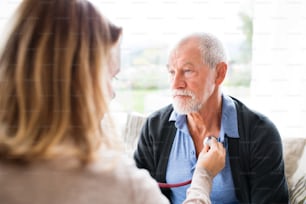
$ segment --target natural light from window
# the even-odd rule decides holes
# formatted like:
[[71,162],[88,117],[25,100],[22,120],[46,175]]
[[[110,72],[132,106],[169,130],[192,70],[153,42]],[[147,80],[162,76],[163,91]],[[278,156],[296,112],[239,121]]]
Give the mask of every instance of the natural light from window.
[[[117,92],[117,97],[112,103],[112,112],[121,113],[138,112],[145,115],[169,103],[169,92],[168,77],[166,66],[169,48],[183,35],[193,32],[209,32],[219,37],[226,47],[229,59],[229,71],[224,86],[224,92],[236,97],[252,108],[267,115],[277,125],[282,137],[305,137],[306,127],[304,120],[306,113],[306,64],[305,60],[306,52],[306,2],[302,0],[288,0],[284,1],[272,0],[263,1],[251,0],[177,0],[91,0],[111,21],[123,28],[121,72],[115,84]],[[0,0],[0,34],[5,35],[5,28],[12,13],[21,0]]]

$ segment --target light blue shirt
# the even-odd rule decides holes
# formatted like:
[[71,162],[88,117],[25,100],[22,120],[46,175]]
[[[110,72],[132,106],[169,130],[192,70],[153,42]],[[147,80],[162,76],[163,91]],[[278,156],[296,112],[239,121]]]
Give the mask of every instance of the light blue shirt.
[[[212,191],[210,196],[212,204],[219,204],[223,203],[230,204],[238,203],[235,193],[229,161],[228,150],[227,137],[235,138],[239,138],[237,119],[237,114],[234,102],[229,96],[222,95],[222,105],[221,126],[218,140],[224,144],[227,152],[225,168],[213,179]],[[186,115],[180,115],[173,111],[168,121],[175,121],[175,125],[177,130],[170,154],[167,168],[166,179],[167,183],[180,183],[191,179],[197,162],[195,147],[186,123]],[[190,185],[170,189],[172,192],[171,201],[174,204],[180,204],[186,199],[186,191]]]

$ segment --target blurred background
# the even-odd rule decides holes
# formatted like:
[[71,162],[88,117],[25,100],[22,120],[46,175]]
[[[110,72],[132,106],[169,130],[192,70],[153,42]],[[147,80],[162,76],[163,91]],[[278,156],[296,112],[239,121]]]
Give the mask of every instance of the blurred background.
[[[168,52],[172,45],[185,35],[194,32],[209,32],[217,36],[225,45],[229,60],[229,69],[224,86],[224,92],[237,98],[253,109],[265,114],[277,125],[282,137],[306,137],[306,90],[306,64],[305,60],[306,52],[306,1],[301,0],[156,0],[91,0],[111,21],[123,28],[123,33],[121,59],[121,71],[114,83],[116,91],[116,97],[111,106],[112,110],[120,118],[122,114],[134,112],[146,115],[161,107],[170,103],[168,74],[166,68]],[[0,0],[0,25],[1,41],[12,13],[21,0]]]

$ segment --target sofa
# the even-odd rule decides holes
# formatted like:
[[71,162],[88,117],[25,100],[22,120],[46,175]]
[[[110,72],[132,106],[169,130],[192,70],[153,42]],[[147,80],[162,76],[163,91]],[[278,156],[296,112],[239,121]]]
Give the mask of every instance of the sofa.
[[[290,198],[291,204],[306,204],[306,147],[306,137],[282,137],[284,159],[285,163],[285,172],[288,184]],[[132,112],[126,115],[124,124],[122,130],[121,128],[122,138],[123,138],[127,154],[131,156],[136,147],[141,128],[147,118],[143,115],[138,113]]]

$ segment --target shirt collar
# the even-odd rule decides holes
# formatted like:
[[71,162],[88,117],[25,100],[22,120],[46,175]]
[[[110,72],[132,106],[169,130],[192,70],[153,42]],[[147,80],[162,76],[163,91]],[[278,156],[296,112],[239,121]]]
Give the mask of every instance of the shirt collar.
[[169,118],[169,121],[175,121],[175,127],[178,129],[183,131],[187,133],[189,132],[188,129],[186,121],[186,114],[179,114],[173,110]]
[[[235,138],[239,138],[238,126],[237,119],[237,114],[235,105],[233,99],[228,96],[224,94],[222,94],[222,109],[221,122],[221,126],[220,137],[224,137],[225,134],[228,137]],[[175,121],[175,126],[179,129],[184,129],[186,124],[186,115],[179,114],[177,113],[173,110],[171,114],[170,113],[169,121]],[[219,139],[224,140],[224,138]]]
[[238,126],[237,117],[237,113],[236,108],[234,102],[232,98],[224,94],[222,94],[222,108],[221,125],[224,132],[227,136],[228,137],[235,138],[239,138]]

